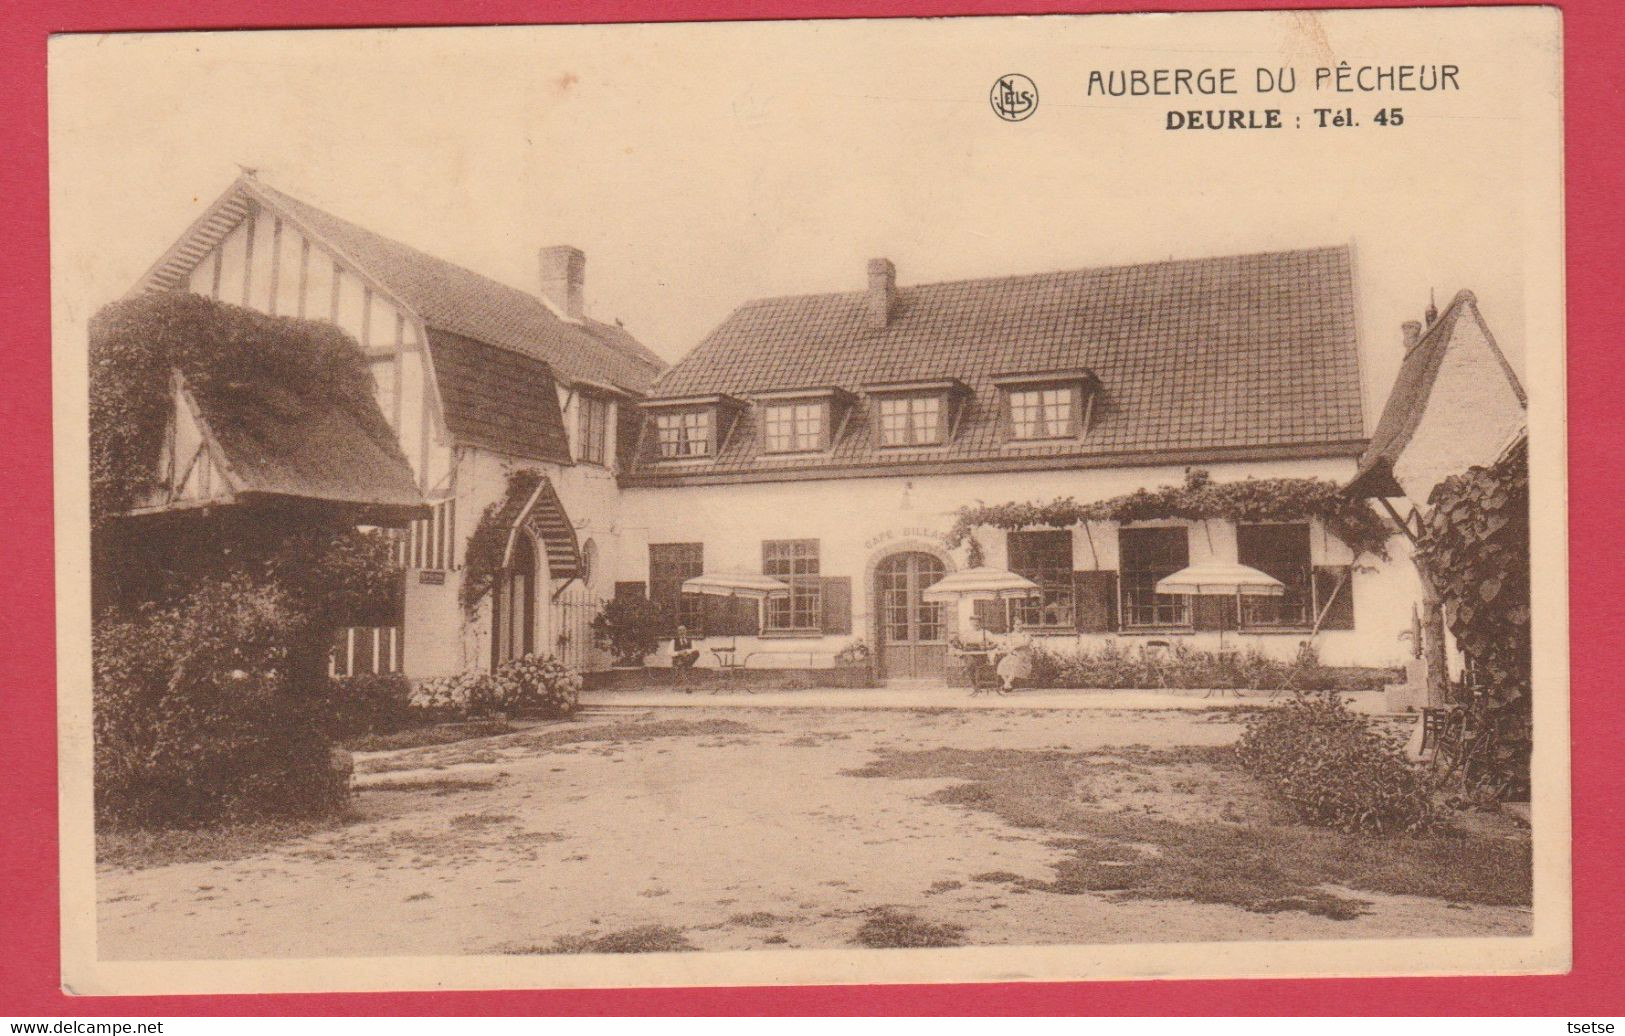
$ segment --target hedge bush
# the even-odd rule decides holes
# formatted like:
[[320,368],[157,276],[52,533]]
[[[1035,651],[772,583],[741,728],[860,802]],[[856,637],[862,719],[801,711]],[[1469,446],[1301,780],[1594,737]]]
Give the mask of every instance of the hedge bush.
[[1178,642],[1159,660],[1144,650],[1109,642],[1097,649],[1055,649],[1036,644],[1031,653],[1032,673],[1026,685],[1038,688],[1141,689],[1183,688],[1190,689],[1289,688],[1295,690],[1352,690],[1379,689],[1389,673],[1377,670],[1352,673],[1322,666],[1312,646],[1304,645],[1298,663],[1281,661],[1254,650],[1235,655],[1193,650]]
[[289,648],[304,621],[281,590],[240,577],[204,583],[183,600],[167,606],[149,605],[124,614],[111,613],[94,628],[95,807],[99,818],[119,826],[189,827],[222,820],[321,813],[342,805],[347,795],[348,777],[332,768],[322,688],[300,687],[292,677]]
[[334,738],[344,739],[373,734],[390,734],[424,725],[429,720],[421,710],[412,708],[412,688],[408,680],[400,673],[375,674],[363,673],[330,680],[328,714],[331,720],[330,732]]
[[1336,695],[1300,696],[1283,707],[1273,709],[1248,724],[1236,748],[1240,763],[1305,822],[1348,832],[1414,832],[1429,829],[1435,822],[1430,785],[1424,772],[1406,759],[1398,745],[1375,730],[1369,718],[1351,712]]

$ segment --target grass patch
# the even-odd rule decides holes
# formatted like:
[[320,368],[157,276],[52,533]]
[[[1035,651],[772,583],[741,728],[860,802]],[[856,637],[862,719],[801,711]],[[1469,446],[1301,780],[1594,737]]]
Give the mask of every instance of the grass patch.
[[[1324,886],[1488,905],[1527,906],[1531,901],[1531,859],[1527,839],[1487,837],[1450,828],[1425,835],[1355,835],[1288,822],[1265,822],[1255,818],[1274,815],[1264,793],[1224,747],[1157,750],[1134,745],[1097,754],[1017,750],[886,752],[851,775],[869,777],[958,778],[962,782],[931,794],[931,800],[994,813],[1014,826],[1052,831],[1074,837],[1055,843],[1068,852],[1049,883],[1029,881],[1004,871],[974,875],[972,881],[996,881],[1063,894],[1098,893],[1133,899],[1181,900],[1229,905],[1264,913],[1294,911],[1341,919],[1358,916],[1365,904],[1327,892]],[[1180,821],[1120,804],[1115,811],[1096,804],[1096,785],[1115,779],[1125,768],[1145,771],[1151,781],[1166,781],[1144,794],[1187,813]],[[1240,799],[1253,819],[1241,824],[1221,822],[1227,801]]]
[[489,812],[460,814],[451,819],[450,824],[453,828],[464,830],[480,830],[491,827],[512,825],[518,818],[510,814],[501,814]]
[[682,930],[670,926],[650,924],[602,934],[584,934],[561,937],[548,946],[518,949],[507,952],[519,954],[622,954],[694,951],[698,948],[691,944]]
[[935,895],[957,890],[964,887],[963,883],[959,881],[949,879],[934,882],[928,887],[925,893],[927,895]]
[[236,860],[262,852],[281,843],[318,833],[337,829],[365,818],[353,810],[325,817],[285,818],[227,824],[212,828],[151,830],[141,829],[98,830],[96,834],[96,856],[98,864],[129,870],[136,870],[181,863]]
[[959,924],[929,922],[915,914],[890,907],[880,907],[868,912],[868,917],[852,938],[853,943],[870,948],[917,948],[950,947],[964,945],[966,928]]
[[500,781],[493,779],[431,778],[414,780],[395,779],[373,782],[357,786],[356,790],[360,792],[426,792],[437,797],[467,792],[488,790],[495,787]]
[[474,739],[497,736],[514,732],[514,728],[505,722],[487,721],[426,726],[382,735],[374,734],[362,735],[346,740],[342,745],[353,752],[382,752],[443,745]]
[[735,913],[729,919],[730,924],[738,926],[761,928],[773,927],[786,919],[768,911],[755,911],[744,913]]

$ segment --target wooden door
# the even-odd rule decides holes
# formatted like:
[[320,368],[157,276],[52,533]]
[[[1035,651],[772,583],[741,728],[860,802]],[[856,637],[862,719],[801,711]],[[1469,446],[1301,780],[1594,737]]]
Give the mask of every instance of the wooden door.
[[891,556],[883,561],[876,571],[876,600],[880,631],[880,658],[882,674],[890,678],[944,678],[947,652],[944,605],[923,601],[922,592],[945,575],[944,563],[932,555],[919,552],[908,552]]

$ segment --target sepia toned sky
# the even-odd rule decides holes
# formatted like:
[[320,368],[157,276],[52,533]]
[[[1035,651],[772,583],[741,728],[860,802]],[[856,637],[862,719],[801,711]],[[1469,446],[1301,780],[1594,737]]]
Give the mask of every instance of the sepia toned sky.
[[[1093,17],[57,37],[50,53],[54,275],[60,333],[72,334],[96,308],[122,294],[246,164],[270,184],[339,215],[519,287],[535,290],[538,246],[571,242],[587,251],[587,309],[601,319],[618,319],[660,354],[675,361],[742,300],[763,296],[860,288],[869,256],[892,257],[905,284],[1130,262],[1353,242],[1370,423],[1399,363],[1399,322],[1420,317],[1432,287],[1442,307],[1460,287],[1473,288],[1495,334],[1521,371],[1524,351],[1558,344],[1525,341],[1526,236],[1555,218],[1556,198],[1530,205],[1533,175],[1553,169],[1557,20],[1537,12],[1438,11],[1398,19],[1370,13]],[[1089,97],[1090,70],[1235,67],[1242,93],[1224,98]],[[1365,64],[1457,64],[1459,93],[1315,94],[1314,67]],[[1304,128],[1173,133],[1163,128],[1167,108],[1275,107]],[[991,84],[1008,71],[1029,75],[1041,91],[1037,113],[1019,124],[998,120],[987,101]],[[1255,67],[1296,67],[1298,91],[1278,100],[1252,92]],[[1312,130],[1312,108],[1353,106],[1360,128]],[[1367,118],[1388,104],[1404,107],[1404,126],[1376,127]],[[1508,60],[1535,37],[1549,61]]]

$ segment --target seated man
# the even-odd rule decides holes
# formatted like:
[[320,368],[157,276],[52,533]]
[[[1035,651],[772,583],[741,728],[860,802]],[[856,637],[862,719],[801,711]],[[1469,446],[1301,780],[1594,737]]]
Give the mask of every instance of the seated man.
[[680,625],[673,640],[672,657],[672,668],[685,669],[692,668],[700,657],[700,651],[694,646],[685,626]]

